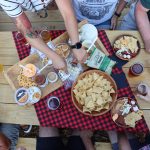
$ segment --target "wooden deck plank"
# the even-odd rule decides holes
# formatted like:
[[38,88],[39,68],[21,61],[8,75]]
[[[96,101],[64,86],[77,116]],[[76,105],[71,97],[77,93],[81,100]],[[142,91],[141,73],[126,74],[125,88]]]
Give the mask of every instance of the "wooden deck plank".
[[112,150],[111,144],[109,143],[100,142],[96,142],[95,144],[96,150]]
[[28,150],[36,150],[36,138],[19,138],[18,142],[17,147],[21,147],[20,146],[24,147]]
[[[43,26],[43,25],[48,27],[49,30],[64,30],[65,28],[64,22],[36,22],[32,23],[33,28],[38,29],[38,28]],[[15,25],[11,22],[9,23],[0,23],[0,31],[17,31],[17,29]]]
[[[44,18],[40,18],[36,13],[29,11],[25,11],[26,14],[29,19],[32,23],[35,22],[52,22],[59,21],[63,22],[63,19],[60,12],[58,11],[60,10],[49,10],[47,11],[48,13],[48,17]],[[1,11],[0,12],[0,23],[8,23],[12,22],[11,18],[7,15],[6,14],[5,12]]]
[[[0,32],[0,49],[3,48],[12,48],[13,47],[14,49],[15,45],[12,35],[12,32],[6,31],[8,32]],[[9,40],[9,45],[8,43]]]
[[35,110],[33,106],[19,106],[16,104],[6,104],[0,103],[0,122],[3,123],[12,123],[17,124],[15,123],[24,124],[39,125],[39,122],[37,117],[36,114]]
[[3,103],[15,103],[14,96],[14,92],[10,86],[11,85],[6,84],[8,85],[2,84],[0,84],[0,102]]

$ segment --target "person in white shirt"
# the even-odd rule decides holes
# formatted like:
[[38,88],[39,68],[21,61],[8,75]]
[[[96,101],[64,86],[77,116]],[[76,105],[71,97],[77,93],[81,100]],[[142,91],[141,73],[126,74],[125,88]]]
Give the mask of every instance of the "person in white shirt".
[[[77,19],[78,20],[80,21],[84,19],[88,20],[88,22],[94,25],[99,29],[115,29],[117,25],[118,16],[119,18],[121,14],[121,13],[125,6],[126,6],[127,2],[130,2],[130,0],[72,0],[73,2],[73,8],[74,8]],[[119,1],[119,5],[118,3]]]
[[[28,42],[35,48],[46,54],[52,61],[53,62],[53,66],[57,69],[66,69],[66,65],[64,60],[47,46],[40,37],[36,35],[36,34],[33,30],[30,22],[23,9],[25,9],[29,10],[33,12],[37,12],[41,9],[45,8],[52,0],[0,0],[0,5],[9,16],[10,16],[20,32],[24,35]],[[75,48],[73,50],[74,55],[76,58],[80,63],[85,61],[86,59],[86,51],[82,48],[80,43],[79,42],[78,28],[77,23],[72,6],[71,0],[55,0],[58,7],[64,19],[65,25],[71,40],[72,46],[73,44]],[[69,15],[69,20],[68,18]]]

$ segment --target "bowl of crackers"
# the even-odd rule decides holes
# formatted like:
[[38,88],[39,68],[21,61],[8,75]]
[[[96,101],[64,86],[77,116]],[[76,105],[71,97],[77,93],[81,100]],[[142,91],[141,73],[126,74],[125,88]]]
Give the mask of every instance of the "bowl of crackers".
[[134,99],[126,97],[121,97],[123,98],[119,98],[115,103],[112,109],[111,108],[111,113],[112,119],[117,125],[121,127],[128,128],[130,127],[135,128],[137,123],[142,119],[143,113],[139,108],[136,101]]
[[133,58],[137,56],[139,54],[140,50],[140,44],[137,38],[131,35],[121,35],[123,36],[119,36],[115,41],[113,45],[114,50],[117,57],[123,60],[127,60],[128,61]]
[[115,82],[111,77],[111,76],[104,72],[97,70],[90,70],[80,74],[80,75],[75,82],[72,87],[71,92],[72,100],[75,107],[82,113],[86,115],[95,116],[97,116],[102,115],[106,113],[112,108],[114,103],[115,103],[117,96],[117,87]]
[[69,56],[70,52],[70,46],[66,43],[60,43],[55,46],[55,50],[57,54],[64,58],[67,58]]

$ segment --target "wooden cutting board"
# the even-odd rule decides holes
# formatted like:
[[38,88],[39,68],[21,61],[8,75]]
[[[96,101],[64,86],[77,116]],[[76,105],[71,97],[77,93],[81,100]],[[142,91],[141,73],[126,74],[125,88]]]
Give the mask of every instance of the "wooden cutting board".
[[[21,68],[20,69],[19,64],[21,64],[25,66],[26,64],[31,63],[35,65],[36,65],[37,68],[41,69],[43,65],[41,61],[39,56],[35,54],[31,55],[22,60],[10,68],[6,71],[5,70],[4,75],[10,85],[15,92],[19,87],[20,89],[20,86],[19,86],[17,78],[20,72]],[[42,88],[40,88],[42,93],[42,98],[49,94],[50,93],[54,91],[63,85],[62,81],[59,79],[58,78],[57,82],[53,83],[49,83],[46,87]],[[49,66],[40,73],[44,74],[46,77],[49,72],[54,71],[53,67],[51,66]]]

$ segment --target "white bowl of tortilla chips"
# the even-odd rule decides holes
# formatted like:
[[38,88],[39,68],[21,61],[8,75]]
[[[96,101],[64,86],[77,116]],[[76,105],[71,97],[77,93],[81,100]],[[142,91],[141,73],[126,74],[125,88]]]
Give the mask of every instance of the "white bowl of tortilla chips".
[[95,116],[103,115],[104,114],[108,112],[113,106],[116,100],[117,96],[117,87],[115,82],[111,77],[111,76],[104,72],[97,70],[90,70],[83,73],[78,77],[76,81],[73,85],[71,90],[72,100],[76,108],[82,113],[86,115]]

